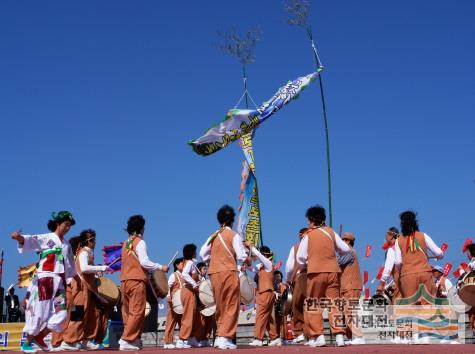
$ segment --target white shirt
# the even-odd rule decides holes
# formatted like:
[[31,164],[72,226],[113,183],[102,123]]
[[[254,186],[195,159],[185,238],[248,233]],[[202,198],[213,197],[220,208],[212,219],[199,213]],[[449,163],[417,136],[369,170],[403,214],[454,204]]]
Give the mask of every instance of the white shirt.
[[468,265],[469,266],[471,270],[475,270],[475,258],[472,258],[472,259]]
[[[443,258],[443,253],[442,251],[427,234],[424,233],[424,238],[427,248],[434,256],[439,257],[439,259]],[[401,251],[399,245],[399,243],[396,239],[395,246],[395,264],[397,265],[401,265],[402,263],[402,258]]]
[[[445,291],[442,291],[440,295],[447,296],[448,291],[453,287],[453,286],[452,282],[447,278],[445,278]],[[439,278],[436,283],[437,287],[439,286],[440,280]]]
[[257,266],[259,270],[262,266],[263,267],[266,272],[272,272],[273,270],[273,266],[271,261],[263,255],[253,246],[251,248],[251,253],[255,255],[259,259],[262,264]]
[[137,244],[135,250],[135,252],[139,261],[140,265],[146,270],[150,272],[157,270],[162,270],[162,265],[153,262],[149,259],[147,251],[147,247],[145,242],[142,238]]
[[80,252],[78,256],[79,264],[80,271],[83,273],[96,273],[104,271],[107,269],[107,266],[93,265],[89,264],[89,258],[93,259],[93,254],[91,249],[87,247],[83,247],[85,248]]
[[[236,260],[238,269],[247,258],[247,254],[243,244],[242,237],[236,232],[233,238],[233,248],[235,252],[236,256]],[[210,243],[211,235],[203,245],[200,250],[200,256],[206,263],[211,257],[211,241]],[[217,240],[216,239],[212,242],[221,242],[218,235]],[[230,227],[225,228],[232,231]]]
[[196,267],[193,260],[186,260],[186,262],[182,272],[182,277],[185,282],[190,284],[195,289],[198,285],[193,279],[191,275],[194,273],[196,273],[195,268]]
[[395,265],[395,252],[394,247],[390,247],[387,251],[385,263],[383,273],[381,277],[381,281],[383,281],[387,284],[392,276],[392,272]]
[[285,278],[287,282],[291,281],[291,279],[290,279],[294,271],[295,263],[295,253],[294,246],[292,246],[289,253],[286,263],[285,268]]
[[[299,248],[297,252],[297,262],[301,265],[305,265],[307,264],[308,254],[308,235],[305,235],[300,243]],[[334,232],[335,236],[335,247],[338,253],[341,254],[351,252],[351,248],[344,242],[336,232]]]

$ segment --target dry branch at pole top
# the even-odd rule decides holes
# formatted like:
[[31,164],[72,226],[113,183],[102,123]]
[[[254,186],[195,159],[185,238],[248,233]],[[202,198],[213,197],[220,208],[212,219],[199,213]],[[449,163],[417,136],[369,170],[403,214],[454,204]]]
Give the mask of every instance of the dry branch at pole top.
[[284,4],[285,11],[291,16],[287,19],[287,23],[290,25],[300,26],[306,28],[308,27],[308,19],[310,11],[310,4],[308,0],[287,0]]
[[240,62],[243,66],[255,62],[254,51],[258,41],[260,40],[262,33],[261,29],[256,26],[252,27],[245,32],[243,36],[239,35],[234,28],[227,32],[222,32],[218,31],[218,35],[223,39],[223,43],[219,45],[219,46],[224,53],[237,57]]

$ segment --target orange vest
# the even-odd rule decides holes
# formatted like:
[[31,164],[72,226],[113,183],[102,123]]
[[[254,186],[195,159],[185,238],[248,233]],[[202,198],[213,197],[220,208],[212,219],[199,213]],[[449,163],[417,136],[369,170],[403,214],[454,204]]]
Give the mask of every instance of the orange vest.
[[349,290],[362,290],[362,281],[359,264],[358,258],[356,252],[352,248],[352,253],[354,257],[354,261],[350,264],[344,266],[342,270],[341,279],[341,291],[343,292]]
[[148,275],[141,265],[135,253],[136,246],[142,239],[136,235],[132,241],[131,250],[128,250],[126,247],[128,241],[125,241],[122,248],[122,256],[121,261],[122,263],[120,279],[121,281],[130,280],[139,280],[144,282],[148,281]]
[[273,290],[273,272],[267,272],[264,268],[264,266],[262,266],[258,273],[258,286],[257,293],[261,293],[265,292],[269,290]]
[[336,252],[335,245],[335,232],[329,227],[322,227],[329,234],[327,235],[318,228],[310,230],[307,234],[308,242],[308,261],[307,259],[308,267],[308,274],[317,273],[340,273],[341,271],[338,265],[335,253]]
[[[208,274],[212,274],[227,271],[237,271],[237,267],[236,256],[233,246],[233,240],[235,233],[230,229],[227,228],[220,232],[222,238],[228,249],[225,248],[219,236],[215,237],[211,244],[211,249],[210,262],[208,270]],[[231,254],[227,251],[229,250]]]
[[180,289],[184,282],[181,275],[177,270],[175,273],[174,271],[175,279],[175,280],[173,284],[170,289],[170,292],[171,296],[179,289]]
[[431,272],[432,269],[428,261],[427,254],[427,248],[424,235],[422,232],[417,231],[414,235],[414,239],[418,241],[422,249],[412,252],[406,247],[409,236],[402,236],[397,239],[398,244],[401,251],[402,260],[402,264],[400,274],[402,276],[406,274],[412,274],[426,272]]

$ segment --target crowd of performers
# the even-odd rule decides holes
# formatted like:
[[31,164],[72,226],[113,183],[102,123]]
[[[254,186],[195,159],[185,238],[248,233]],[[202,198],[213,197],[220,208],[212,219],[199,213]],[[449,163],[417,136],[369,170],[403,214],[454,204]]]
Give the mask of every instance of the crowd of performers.
[[[290,317],[294,344],[303,343],[312,347],[325,346],[323,308],[320,299],[334,300],[338,298],[359,300],[363,286],[357,255],[354,249],[355,236],[348,231],[341,236],[325,223],[326,218],[325,209],[317,204],[306,211],[308,226],[300,230],[298,242],[290,248],[284,276],[273,268],[273,252],[266,246],[256,248],[232,229],[236,214],[231,206],[225,205],[218,210],[217,219],[220,228],[208,238],[199,250],[194,244],[187,244],[183,249],[183,256],[174,260],[173,270],[168,279],[168,308],[164,341],[164,348],[210,347],[211,332],[215,330],[214,346],[221,349],[236,349],[235,341],[240,310],[240,274],[247,269],[255,269],[257,287],[255,292],[256,314],[254,339],[249,345],[262,347],[267,332],[269,346],[281,346],[287,337],[287,317],[274,310],[277,299],[289,287],[293,289]],[[82,231],[79,236],[66,240],[65,235],[76,222],[70,212],[62,211],[54,214],[48,224],[49,234],[25,235],[15,231],[10,236],[17,241],[19,253],[31,251],[40,254],[36,274],[27,292],[25,331],[28,337],[21,348],[24,353],[34,353],[38,350],[100,350],[106,332],[110,309],[107,302],[98,295],[97,278],[109,268],[105,265],[94,265],[96,234],[92,229]],[[421,283],[432,296],[445,296],[452,284],[442,276],[442,268],[429,265],[429,258],[443,258],[443,252],[427,234],[421,232],[414,212],[406,211],[400,214],[401,231],[393,227],[386,232],[386,262],[378,292],[384,292],[390,285],[393,289],[393,301],[400,297],[409,298],[417,292]],[[158,270],[168,272],[168,266],[153,262],[149,258],[144,238],[145,220],[140,214],[129,217],[126,228],[128,235],[122,246],[120,282],[124,330],[119,342],[120,350],[138,350],[142,348],[141,337],[145,318],[146,296],[150,273]],[[337,346],[365,344],[362,329],[352,321],[352,311],[331,305],[329,311],[329,325]],[[215,305],[211,314],[206,312],[197,297],[199,286],[205,281],[209,281]],[[475,245],[469,245],[470,268],[475,270]],[[172,300],[179,289],[181,314],[174,311],[175,304]],[[52,331],[52,348],[48,347],[44,339]],[[337,325],[336,318],[343,315],[347,326]],[[178,340],[174,342],[175,326],[179,326]],[[424,342],[415,332],[413,342]],[[198,254],[203,262],[196,262]]]

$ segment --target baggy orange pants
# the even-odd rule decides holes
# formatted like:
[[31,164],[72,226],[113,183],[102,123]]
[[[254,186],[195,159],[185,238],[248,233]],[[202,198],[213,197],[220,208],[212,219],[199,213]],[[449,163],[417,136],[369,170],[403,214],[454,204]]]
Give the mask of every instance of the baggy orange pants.
[[217,326],[217,336],[229,338],[233,338],[236,336],[240,306],[240,290],[239,279],[237,271],[225,271],[222,272],[210,274],[210,278],[216,305],[216,311],[215,315]]
[[272,315],[273,309],[274,311],[275,295],[272,289],[264,292],[257,294],[256,299],[257,310],[255,324],[255,339],[263,340],[265,333],[266,329],[268,330],[269,336],[271,340],[275,339],[279,337],[278,333],[275,319]]
[[308,327],[308,334],[310,338],[315,338],[324,334],[324,329],[322,299],[327,299],[331,302],[331,306],[329,316],[330,329],[333,334],[344,334],[344,327],[338,319],[343,317],[338,308],[334,303],[334,299],[338,299],[340,290],[339,277],[339,273],[312,273],[307,275],[307,294],[306,303],[304,306],[304,314],[305,322]]
[[361,295],[361,291],[356,289],[351,289],[353,290],[348,290],[341,293],[341,297],[345,300],[345,312],[346,336],[351,340],[353,336],[356,337],[362,337],[363,335],[361,325],[357,314],[351,311],[351,307],[348,302],[349,299],[359,300]]
[[172,344],[173,342],[174,336],[174,332],[176,325],[181,323],[181,315],[177,314],[173,311],[173,305],[170,300],[168,303],[168,308],[166,320],[166,325],[164,335],[164,343],[167,344]]
[[84,335],[86,323],[86,315],[89,310],[91,303],[89,295],[89,291],[85,285],[80,281],[74,280],[71,285],[71,303],[70,319],[67,326],[63,332],[63,340],[68,343],[76,343],[81,341],[84,339]]
[[[66,330],[69,324],[70,319],[70,315],[72,303],[72,293],[71,286],[69,283],[66,287],[66,299],[67,313],[67,317],[65,323],[65,330]],[[63,339],[63,335],[64,331],[62,332],[52,332],[51,346],[56,347],[58,346],[62,343]]]
[[[408,298],[414,295],[418,290],[420,285],[425,285],[427,292],[433,296],[436,296],[437,289],[435,281],[433,276],[431,272],[419,272],[421,273],[405,274],[401,275],[399,281],[401,293],[403,298]],[[416,304],[427,304],[427,301],[423,300],[416,302]]]
[[140,339],[142,334],[145,316],[146,298],[146,285],[144,281],[136,280],[126,280],[121,283],[122,303],[122,314],[124,325],[124,330],[121,339],[130,342]]
[[[298,281],[295,281],[293,290],[292,305],[292,314],[291,318],[292,326],[293,333],[295,337],[299,336],[302,334],[307,332],[306,328],[306,324],[304,320],[304,306],[306,295],[306,289],[302,287],[302,282]],[[304,277],[308,276],[305,273],[297,275],[297,277]]]
[[183,313],[181,317],[181,325],[179,333],[179,338],[182,340],[188,340],[192,334],[193,330],[194,319],[196,315],[196,311],[197,307],[196,298],[195,294],[191,288],[192,287],[185,286],[181,288],[181,299],[183,307]]

